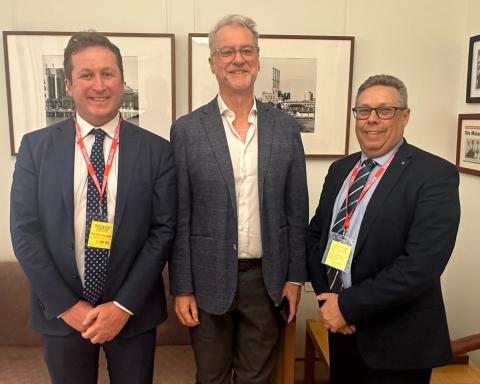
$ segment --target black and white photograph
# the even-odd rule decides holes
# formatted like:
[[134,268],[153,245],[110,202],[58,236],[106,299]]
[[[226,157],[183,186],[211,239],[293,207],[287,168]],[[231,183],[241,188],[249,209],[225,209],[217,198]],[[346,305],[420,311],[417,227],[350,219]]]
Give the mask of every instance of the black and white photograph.
[[470,37],[469,46],[468,67],[467,76],[467,80],[466,103],[480,103],[480,35]]
[[456,164],[460,172],[472,174],[480,176],[480,114],[460,114],[458,121],[457,146],[457,151]]
[[296,119],[299,124],[302,133],[314,133],[315,129],[315,117],[316,75],[317,71],[316,64],[316,59],[300,58],[279,58],[261,57],[260,62],[262,68],[258,75],[255,87],[255,96],[262,101],[283,110]]
[[[73,32],[43,32],[31,31],[25,32],[3,31],[6,70],[7,98],[9,121],[11,154],[16,155],[22,136],[26,133],[46,126],[73,116],[75,109],[73,101],[66,91],[65,84],[65,73],[63,67],[63,50]],[[123,101],[120,111],[124,119],[150,130],[164,137],[169,137],[169,127],[175,118],[174,61],[174,34],[105,33],[121,51],[124,69],[124,92]]]
[[480,163],[480,139],[466,139],[466,147],[465,152],[464,161],[478,163]]
[[[260,70],[256,80],[254,94],[259,100],[271,104],[296,118],[299,123],[306,157],[331,158],[341,157],[348,153],[348,142],[351,112],[351,92],[354,44],[354,37],[348,36],[280,35],[260,35],[258,42],[259,48]],[[215,97],[218,91],[218,85],[208,63],[209,54],[208,37],[207,33],[189,33],[189,112],[207,103]]]

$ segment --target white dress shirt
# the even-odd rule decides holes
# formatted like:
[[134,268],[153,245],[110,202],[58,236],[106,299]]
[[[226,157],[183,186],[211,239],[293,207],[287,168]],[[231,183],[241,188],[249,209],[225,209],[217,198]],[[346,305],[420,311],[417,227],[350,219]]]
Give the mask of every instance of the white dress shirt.
[[219,94],[217,99],[228,144],[233,170],[235,185],[237,209],[238,241],[238,257],[242,259],[245,258],[260,258],[262,254],[259,202],[258,181],[258,150],[257,117],[256,101],[253,98],[253,106],[248,117],[249,129],[248,127],[245,143],[233,127],[235,115],[224,102]]
[[[75,256],[78,270],[82,283],[84,283],[85,240],[87,191],[88,183],[88,172],[84,157],[76,140],[75,145],[74,176],[74,220],[75,242]],[[119,115],[101,127],[94,127],[83,119],[77,113],[76,118],[88,155],[90,153],[96,136],[88,134],[94,128],[102,128],[106,133],[103,145],[104,157],[106,162],[119,118]],[[115,212],[118,172],[118,162],[120,142],[115,153],[105,192],[107,197],[108,222],[113,224]]]

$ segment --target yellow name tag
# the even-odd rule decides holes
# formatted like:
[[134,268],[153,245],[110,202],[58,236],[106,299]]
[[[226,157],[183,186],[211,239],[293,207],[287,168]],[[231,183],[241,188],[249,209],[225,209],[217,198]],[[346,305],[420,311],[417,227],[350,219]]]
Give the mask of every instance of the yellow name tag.
[[352,246],[332,239],[329,250],[323,263],[341,271],[345,271],[349,258],[350,254],[352,250]]
[[102,222],[93,220],[91,224],[89,236],[87,246],[89,247],[105,249],[110,249],[113,233],[113,224],[108,222]]

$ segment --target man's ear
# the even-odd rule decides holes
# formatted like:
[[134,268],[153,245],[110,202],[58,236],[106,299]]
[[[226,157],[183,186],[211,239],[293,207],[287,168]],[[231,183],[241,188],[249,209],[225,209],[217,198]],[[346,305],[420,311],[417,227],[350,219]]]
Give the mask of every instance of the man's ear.
[[64,83],[65,85],[66,90],[69,96],[72,96],[71,91],[72,85],[70,80],[69,79],[65,79]]
[[208,60],[210,67],[212,73],[214,73],[213,67],[214,63],[213,65],[213,61],[212,57],[209,57]]

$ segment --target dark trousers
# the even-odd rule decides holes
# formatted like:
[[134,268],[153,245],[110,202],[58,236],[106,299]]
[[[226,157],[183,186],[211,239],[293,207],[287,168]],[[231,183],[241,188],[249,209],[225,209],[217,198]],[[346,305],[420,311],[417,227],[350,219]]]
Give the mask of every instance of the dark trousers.
[[[98,364],[100,345],[92,344],[89,340],[83,339],[78,332],[67,336],[57,336],[43,335],[44,353],[44,358],[47,365],[52,384],[96,384],[98,375]],[[105,353],[109,377],[111,384],[152,384],[156,330],[154,329],[131,338],[117,338],[101,345]]]
[[271,382],[271,378],[276,364],[280,331],[279,315],[265,288],[263,280],[261,266],[239,272],[237,294],[229,310],[224,315],[214,315],[200,310],[199,315],[200,325],[190,329],[191,337],[197,368],[197,384],[266,384]]
[[356,338],[355,334],[351,335],[335,334],[329,332],[330,373],[331,379],[331,384],[430,384],[431,369],[409,370],[380,370],[371,368],[366,366],[358,350]]

